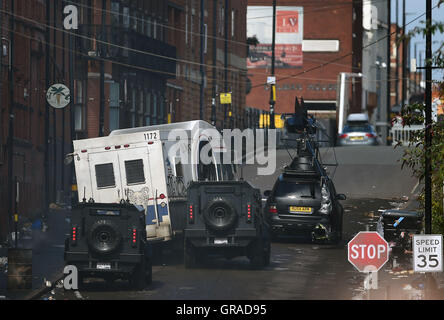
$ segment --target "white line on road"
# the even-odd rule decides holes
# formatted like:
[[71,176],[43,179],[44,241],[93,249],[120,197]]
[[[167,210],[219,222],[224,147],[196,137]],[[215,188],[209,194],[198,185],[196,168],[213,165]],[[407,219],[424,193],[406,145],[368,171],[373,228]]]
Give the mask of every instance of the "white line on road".
[[419,185],[419,179],[418,181],[414,187],[413,188],[411,192],[412,195],[416,189]]

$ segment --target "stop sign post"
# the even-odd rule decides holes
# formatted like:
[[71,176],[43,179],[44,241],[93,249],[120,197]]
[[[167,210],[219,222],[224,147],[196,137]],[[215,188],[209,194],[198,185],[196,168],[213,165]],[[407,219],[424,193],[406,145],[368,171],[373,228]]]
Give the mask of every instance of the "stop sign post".
[[355,266],[355,268],[361,272],[376,272],[389,260],[389,246],[386,240],[377,232],[364,231],[358,233],[348,244],[348,259],[351,264]]

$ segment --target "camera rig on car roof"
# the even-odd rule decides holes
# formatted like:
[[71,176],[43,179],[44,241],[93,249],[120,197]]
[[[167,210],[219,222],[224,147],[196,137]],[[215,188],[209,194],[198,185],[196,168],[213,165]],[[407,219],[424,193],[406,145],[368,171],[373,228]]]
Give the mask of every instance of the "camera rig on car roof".
[[316,176],[320,178],[324,181],[328,181],[330,179],[324,166],[337,166],[337,164],[323,164],[319,156],[319,141],[316,141],[316,134],[319,128],[320,129],[314,116],[308,114],[308,110],[304,104],[302,96],[300,105],[298,98],[295,97],[295,113],[285,113],[281,115],[281,118],[285,118],[285,128],[289,138],[284,140],[296,141],[296,148],[297,157],[292,157],[290,153],[289,153],[292,160],[291,164],[284,168],[284,175],[303,176],[311,177]]

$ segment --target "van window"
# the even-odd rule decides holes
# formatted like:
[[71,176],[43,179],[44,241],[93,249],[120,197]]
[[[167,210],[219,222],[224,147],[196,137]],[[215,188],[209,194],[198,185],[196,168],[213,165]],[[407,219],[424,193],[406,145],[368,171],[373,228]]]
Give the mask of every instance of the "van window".
[[111,163],[107,163],[105,164],[95,165],[96,178],[97,186],[98,188],[115,187],[115,178],[113,168],[113,164]]
[[137,160],[131,160],[125,161],[125,166],[127,185],[145,183],[145,178],[144,173],[143,162],[142,158]]

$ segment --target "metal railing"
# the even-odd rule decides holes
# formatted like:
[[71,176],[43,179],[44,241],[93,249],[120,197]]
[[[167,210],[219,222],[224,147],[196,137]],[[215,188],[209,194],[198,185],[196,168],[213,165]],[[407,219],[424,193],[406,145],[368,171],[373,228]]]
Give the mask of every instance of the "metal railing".
[[407,126],[403,127],[403,126],[399,124],[395,124],[391,129],[390,131],[390,135],[392,138],[392,145],[396,145],[399,141],[401,142],[403,146],[408,146],[410,141],[410,138],[413,132],[420,130],[422,130],[426,127],[423,125],[417,125]]

